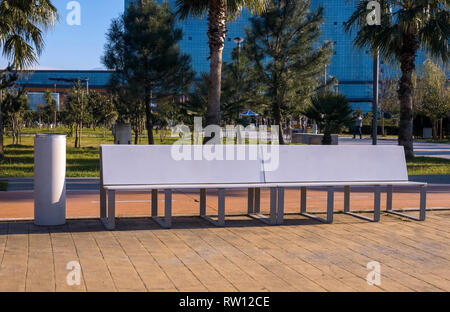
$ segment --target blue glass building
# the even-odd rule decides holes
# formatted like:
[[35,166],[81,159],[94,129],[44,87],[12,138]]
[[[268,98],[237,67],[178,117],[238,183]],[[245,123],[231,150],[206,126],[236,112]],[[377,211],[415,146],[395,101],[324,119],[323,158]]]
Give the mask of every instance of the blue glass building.
[[37,110],[38,106],[41,105],[46,106],[44,95],[47,90],[51,91],[53,97],[56,101],[58,109],[62,108],[67,91],[73,87],[74,83],[79,79],[86,88],[100,92],[105,92],[111,76],[111,71],[93,70],[37,70],[35,71],[23,71],[18,79],[17,84],[22,87],[28,92],[29,106],[30,110]]

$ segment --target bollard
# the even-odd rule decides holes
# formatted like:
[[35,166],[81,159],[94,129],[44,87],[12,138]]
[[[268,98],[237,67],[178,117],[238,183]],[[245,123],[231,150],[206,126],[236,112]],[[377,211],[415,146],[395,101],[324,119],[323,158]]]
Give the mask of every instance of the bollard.
[[53,226],[66,224],[66,181],[65,177],[66,173],[66,135],[36,135],[34,145],[34,212],[35,224],[41,226]]

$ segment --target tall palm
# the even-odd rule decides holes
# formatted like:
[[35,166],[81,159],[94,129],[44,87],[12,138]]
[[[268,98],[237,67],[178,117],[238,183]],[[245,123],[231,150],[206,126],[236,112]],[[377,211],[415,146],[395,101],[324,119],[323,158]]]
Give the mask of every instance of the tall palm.
[[450,15],[449,10],[450,0],[378,0],[381,8],[381,25],[368,26],[367,19],[368,12],[367,7],[369,0],[359,0],[355,11],[346,23],[345,27],[348,32],[357,27],[358,31],[354,41],[356,46],[379,50],[381,55],[387,60],[395,60],[399,62],[402,74],[399,83],[398,93],[400,105],[399,145],[404,146],[406,155],[410,157],[414,157],[413,142],[413,76],[417,51],[422,48],[428,51],[432,56],[441,58],[443,62],[448,62],[449,56],[448,46],[450,31]]
[[221,117],[220,108],[221,86],[222,56],[226,35],[226,22],[231,19],[237,17],[244,8],[249,8],[252,13],[261,14],[266,8],[269,0],[177,0],[178,13],[182,19],[192,16],[202,16],[207,15],[208,23],[208,33],[210,56],[210,72],[208,94],[208,100],[206,122],[207,125],[220,125]]
[[[50,0],[2,0],[0,3],[0,46],[2,53],[10,63],[13,69],[18,70],[29,67],[36,62],[44,46],[43,34],[49,27],[53,26],[58,16],[57,10],[53,5]],[[0,90],[0,158],[3,158],[3,126],[1,110],[1,88]]]

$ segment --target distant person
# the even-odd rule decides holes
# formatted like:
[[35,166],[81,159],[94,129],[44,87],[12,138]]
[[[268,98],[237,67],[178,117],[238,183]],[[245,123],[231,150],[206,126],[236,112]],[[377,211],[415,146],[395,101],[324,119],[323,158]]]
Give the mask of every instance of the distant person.
[[356,139],[356,135],[359,134],[360,139],[362,139],[362,125],[363,119],[361,115],[359,115],[356,119],[355,123],[354,134],[353,139]]

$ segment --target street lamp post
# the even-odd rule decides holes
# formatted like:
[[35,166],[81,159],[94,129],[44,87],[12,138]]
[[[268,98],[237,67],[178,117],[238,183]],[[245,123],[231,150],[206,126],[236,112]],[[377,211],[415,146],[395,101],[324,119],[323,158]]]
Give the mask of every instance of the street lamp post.
[[244,39],[240,37],[236,37],[235,39],[234,37],[234,41],[238,46],[238,58],[237,63],[238,61],[238,67],[240,63],[240,61],[241,45],[244,40]]
[[376,146],[378,142],[377,138],[378,132],[378,115],[379,93],[379,78],[380,60],[379,51],[377,48],[374,53],[373,60],[373,92],[372,113],[373,117],[372,124],[372,144]]

